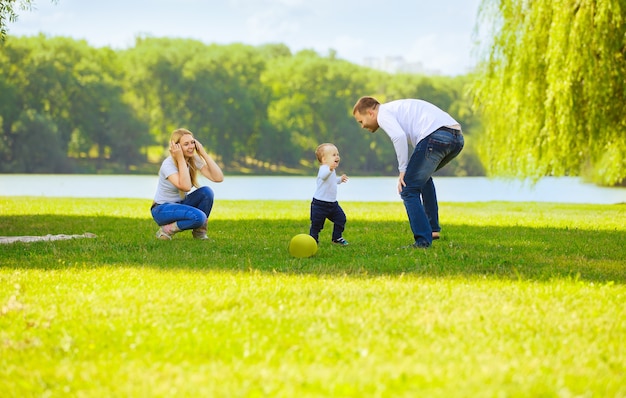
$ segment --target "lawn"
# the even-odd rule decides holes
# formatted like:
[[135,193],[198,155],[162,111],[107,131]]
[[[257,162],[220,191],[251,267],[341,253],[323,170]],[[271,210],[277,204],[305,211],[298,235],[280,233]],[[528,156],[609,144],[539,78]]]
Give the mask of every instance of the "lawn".
[[341,203],[348,217],[345,248],[330,245],[331,224],[322,231],[319,252],[312,258],[298,259],[288,256],[287,245],[292,235],[308,232],[309,204],[305,201],[217,201],[209,225],[210,242],[193,240],[189,232],[176,235],[172,242],[155,240],[156,226],[149,215],[149,201],[133,199],[85,199],[0,197],[0,232],[1,236],[94,233],[96,238],[0,245],[0,396],[7,397],[73,396],[228,397],[417,397],[626,397],[626,211],[626,205],[581,205],[538,203],[441,203],[442,238],[427,250],[402,249],[412,242],[402,203]]

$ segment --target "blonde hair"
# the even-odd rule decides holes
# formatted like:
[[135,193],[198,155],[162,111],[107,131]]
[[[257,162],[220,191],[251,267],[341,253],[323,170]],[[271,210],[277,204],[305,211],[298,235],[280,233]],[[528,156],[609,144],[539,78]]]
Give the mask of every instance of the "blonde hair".
[[[198,171],[195,159],[193,156],[190,158],[185,158],[186,163],[189,168],[190,177],[192,185],[197,188],[199,187],[199,183],[197,181],[197,173]],[[193,138],[193,134],[188,130],[183,128],[180,128],[173,131],[171,135],[170,141],[176,143],[180,143],[181,138],[185,135],[191,135]],[[179,194],[181,198],[184,198],[187,193],[179,189]]]
[[318,162],[322,163],[323,161],[324,154],[327,148],[330,147],[336,147],[334,144],[330,143],[324,143],[322,144],[321,144],[317,147],[315,152]]

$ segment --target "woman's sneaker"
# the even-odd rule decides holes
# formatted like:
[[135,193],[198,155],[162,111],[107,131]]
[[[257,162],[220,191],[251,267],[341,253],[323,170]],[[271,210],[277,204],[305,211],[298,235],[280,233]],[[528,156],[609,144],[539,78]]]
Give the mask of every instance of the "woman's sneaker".
[[341,238],[334,240],[332,240],[332,243],[342,246],[347,246],[349,244],[342,236]]

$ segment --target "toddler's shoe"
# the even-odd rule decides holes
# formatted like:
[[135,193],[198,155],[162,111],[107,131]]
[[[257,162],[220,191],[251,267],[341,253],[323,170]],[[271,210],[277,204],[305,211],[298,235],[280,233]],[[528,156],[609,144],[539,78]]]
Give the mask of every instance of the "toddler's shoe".
[[341,238],[334,240],[332,240],[332,243],[335,244],[342,246],[347,246],[349,244],[342,236]]

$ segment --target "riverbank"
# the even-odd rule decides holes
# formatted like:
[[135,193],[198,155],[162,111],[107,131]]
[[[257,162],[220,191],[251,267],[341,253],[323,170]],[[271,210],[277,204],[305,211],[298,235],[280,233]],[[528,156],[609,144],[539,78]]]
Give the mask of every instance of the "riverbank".
[[[609,188],[596,186],[574,177],[544,178],[533,184],[528,181],[493,179],[482,177],[434,177],[439,202],[486,202],[495,201],[609,204],[626,203],[626,187]],[[69,197],[132,198],[141,198],[149,200],[153,197],[157,181],[157,176],[133,175],[62,175],[0,174],[0,196]],[[315,177],[253,176],[226,176],[224,182],[217,184],[201,179],[202,183],[214,188],[217,200],[309,200],[315,189]],[[401,200],[397,192],[397,177],[352,177],[347,184],[340,185],[338,189],[338,201],[379,202],[392,202]]]

